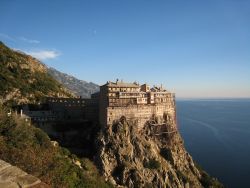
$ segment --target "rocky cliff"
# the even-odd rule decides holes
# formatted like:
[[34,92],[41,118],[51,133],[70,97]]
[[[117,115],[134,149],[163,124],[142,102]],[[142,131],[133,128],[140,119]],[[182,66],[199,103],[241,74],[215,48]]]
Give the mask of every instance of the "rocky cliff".
[[103,129],[98,139],[99,151],[97,158],[97,162],[105,177],[109,181],[117,187],[174,187],[179,188],[188,187],[192,188],[205,187],[224,187],[215,179],[210,177],[202,170],[197,168],[192,159],[192,158],[185,149],[180,135],[178,131],[173,129],[177,125],[162,124],[156,133],[154,125],[147,123],[141,131],[137,131],[137,126],[135,122],[129,122],[123,119],[112,126],[111,130]]

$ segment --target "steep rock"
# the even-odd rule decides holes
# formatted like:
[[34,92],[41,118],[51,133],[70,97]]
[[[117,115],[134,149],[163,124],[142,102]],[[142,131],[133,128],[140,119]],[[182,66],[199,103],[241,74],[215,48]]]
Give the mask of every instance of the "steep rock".
[[[204,186],[202,180],[205,172],[197,168],[194,163],[191,156],[187,152],[184,147],[181,137],[178,131],[174,131],[169,124],[162,125],[162,126],[158,132],[153,131],[155,127],[148,122],[141,131],[137,130],[136,122],[127,122],[126,120],[122,120],[116,123],[109,129],[103,129],[98,139],[99,153],[97,157],[97,161],[106,179],[118,187],[174,187],[178,188],[189,187],[196,188]],[[214,183],[209,182],[206,187],[223,187],[216,179],[213,179]]]

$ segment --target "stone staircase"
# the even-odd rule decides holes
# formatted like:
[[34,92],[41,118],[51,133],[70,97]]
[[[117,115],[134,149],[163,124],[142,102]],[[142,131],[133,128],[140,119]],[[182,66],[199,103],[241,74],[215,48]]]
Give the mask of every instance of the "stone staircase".
[[2,160],[0,160],[0,188],[49,188],[49,186],[41,182],[40,179],[37,178],[21,170],[20,168],[13,166],[10,164]]

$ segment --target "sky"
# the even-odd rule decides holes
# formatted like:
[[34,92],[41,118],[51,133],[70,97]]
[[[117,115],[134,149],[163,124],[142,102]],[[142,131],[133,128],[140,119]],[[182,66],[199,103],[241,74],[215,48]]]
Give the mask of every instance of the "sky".
[[219,98],[223,97],[238,98],[250,97],[250,0],[131,0],[76,0],[72,1],[64,0],[44,0],[40,1],[28,0],[0,0],[0,40],[13,49],[21,50],[39,59],[47,65],[83,80],[103,85],[109,80],[114,82],[117,78],[127,82],[133,82],[146,83],[152,85],[158,85],[162,84],[169,90],[176,93],[179,98]]

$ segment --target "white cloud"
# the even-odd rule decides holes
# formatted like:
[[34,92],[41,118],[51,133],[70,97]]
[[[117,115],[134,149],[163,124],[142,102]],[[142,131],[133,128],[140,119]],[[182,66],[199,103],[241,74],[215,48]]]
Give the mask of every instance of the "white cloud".
[[42,50],[38,51],[26,51],[24,52],[40,60],[44,60],[53,59],[59,56],[60,55],[61,55],[58,51],[52,50]]
[[39,44],[40,42],[41,41],[30,39],[28,39],[24,37],[19,37],[19,39],[25,42],[35,44]]
[[17,40],[20,40],[27,43],[34,44],[39,44],[40,42],[41,41],[26,38],[24,37],[13,37],[9,35],[2,33],[0,33],[0,38],[7,39],[7,40],[17,42]]
[[16,40],[12,37],[6,34],[2,33],[0,33],[0,38],[3,38],[11,41],[15,41]]

